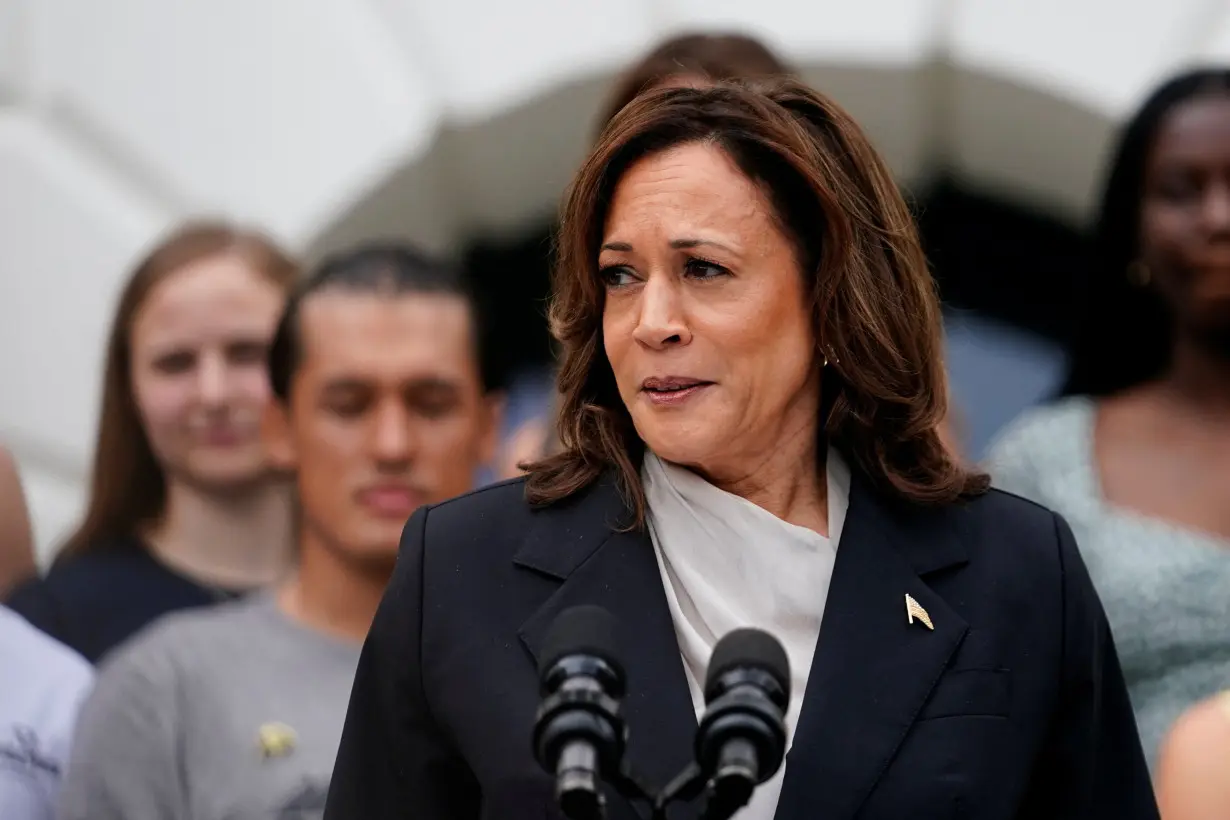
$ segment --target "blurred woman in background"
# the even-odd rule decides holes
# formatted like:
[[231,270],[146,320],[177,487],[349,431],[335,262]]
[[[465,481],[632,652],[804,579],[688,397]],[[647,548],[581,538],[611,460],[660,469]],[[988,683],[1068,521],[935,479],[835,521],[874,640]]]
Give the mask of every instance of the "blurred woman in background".
[[616,82],[598,123],[597,133],[601,132],[615,115],[642,92],[655,88],[691,86],[729,80],[764,80],[794,75],[793,70],[761,42],[747,35],[738,33],[702,33],[694,32],[667,39],[629,68]]
[[1112,625],[1147,753],[1153,758],[1166,731],[1187,707],[1230,684],[1230,493],[1230,208],[1230,70],[1198,70],[1171,79],[1153,93],[1123,131],[1106,184],[1094,239],[1095,256],[1081,295],[1083,302],[1064,399],[1027,413],[1007,430],[992,450],[990,465],[995,483],[1055,509],[1071,522]]
[[93,662],[158,616],[171,611],[216,602],[278,579],[287,565],[291,540],[289,486],[271,473],[259,435],[260,420],[269,395],[265,365],[266,349],[286,293],[298,274],[296,264],[266,237],[219,224],[188,224],[155,248],[138,267],[123,290],[107,347],[101,413],[89,502],[83,523],[67,541],[48,575],[16,589],[8,606]]

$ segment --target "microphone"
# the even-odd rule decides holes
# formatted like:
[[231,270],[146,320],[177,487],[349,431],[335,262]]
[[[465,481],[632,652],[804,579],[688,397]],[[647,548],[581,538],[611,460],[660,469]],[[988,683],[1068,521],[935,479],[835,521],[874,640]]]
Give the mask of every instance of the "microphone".
[[618,659],[615,618],[598,606],[579,606],[561,612],[548,630],[539,664],[539,679],[543,700],[537,713],[532,740],[535,757],[541,766],[556,777],[556,799],[563,814],[573,820],[602,820],[605,804],[600,785],[603,778],[619,778],[626,742],[626,728],[619,703],[625,693],[625,673]]
[[767,632],[746,628],[729,632],[716,645],[706,674],[705,691],[706,710],[700,722],[695,744],[696,759],[708,782],[708,797],[704,817],[708,820],[726,820],[747,803],[755,787],[771,778],[779,769],[784,759],[786,742],[785,713],[789,705],[790,683],[789,660],[781,644]]

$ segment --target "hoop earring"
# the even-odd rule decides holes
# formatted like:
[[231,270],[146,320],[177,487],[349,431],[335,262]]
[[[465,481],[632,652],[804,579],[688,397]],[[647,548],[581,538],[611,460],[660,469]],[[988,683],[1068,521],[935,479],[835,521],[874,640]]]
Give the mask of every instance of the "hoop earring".
[[1149,267],[1142,260],[1136,260],[1129,264],[1126,271],[1129,282],[1139,287],[1146,287],[1151,283],[1152,273]]

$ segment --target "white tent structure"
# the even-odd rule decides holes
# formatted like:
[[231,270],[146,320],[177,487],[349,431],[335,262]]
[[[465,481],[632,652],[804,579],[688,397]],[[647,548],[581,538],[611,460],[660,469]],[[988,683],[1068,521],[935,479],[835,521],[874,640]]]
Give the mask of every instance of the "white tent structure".
[[135,257],[177,219],[197,213],[224,214],[262,224],[296,250],[308,251],[373,234],[404,236],[446,250],[468,231],[506,232],[547,215],[583,151],[611,75],[657,40],[685,29],[738,29],[761,37],[862,120],[904,181],[919,180],[941,167],[976,185],[1080,219],[1087,210],[1111,127],[1149,86],[1175,68],[1194,62],[1230,59],[1230,5],[1220,0],[528,0],[181,0],[0,0],[0,435],[20,460],[44,551],[79,514],[96,415],[100,352],[118,286]]

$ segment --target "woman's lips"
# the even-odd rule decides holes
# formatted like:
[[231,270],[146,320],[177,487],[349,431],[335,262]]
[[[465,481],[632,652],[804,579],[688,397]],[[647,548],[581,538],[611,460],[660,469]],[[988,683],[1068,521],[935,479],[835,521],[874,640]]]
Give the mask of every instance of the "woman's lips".
[[649,378],[643,383],[642,391],[652,404],[659,406],[677,406],[685,403],[694,398],[713,386],[712,382],[682,377]]

